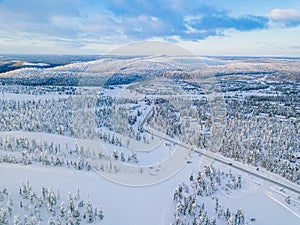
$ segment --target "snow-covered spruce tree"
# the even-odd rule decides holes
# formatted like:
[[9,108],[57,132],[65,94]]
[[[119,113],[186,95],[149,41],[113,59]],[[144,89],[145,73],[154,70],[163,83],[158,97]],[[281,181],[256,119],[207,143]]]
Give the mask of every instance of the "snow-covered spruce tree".
[[65,209],[64,202],[61,202],[60,206],[60,210],[59,213],[60,211],[59,215],[60,217],[64,217],[65,216],[65,212],[66,210]]
[[75,225],[73,217],[73,212],[72,214],[71,210],[68,210],[67,217],[67,224],[70,225]]
[[86,204],[86,210],[87,222],[90,223],[94,222],[94,218],[93,209],[92,205],[90,201],[89,200]]
[[0,188],[0,202],[4,201],[4,195],[2,190]]
[[75,207],[73,214],[73,218],[74,218],[75,225],[80,225],[81,217],[80,216],[80,212],[78,208],[79,207]]
[[6,209],[7,208],[1,207],[0,208],[0,224],[7,225],[9,224],[8,219],[8,213]]
[[31,218],[31,224],[29,225],[38,225],[38,221],[36,217],[34,216],[32,217]]
[[74,203],[73,198],[71,192],[68,192],[68,207],[72,214],[73,213],[75,206],[74,208]]
[[58,216],[56,220],[56,225],[62,225],[62,224],[61,220]]
[[23,224],[26,225],[30,225],[30,221],[27,214],[24,215],[24,220]]
[[15,215],[13,221],[13,225],[21,225],[20,218],[20,216],[19,215]]
[[78,186],[77,188],[77,193],[75,197],[75,200],[79,200],[80,198],[80,191]]
[[98,212],[98,216],[100,220],[103,220],[104,216],[104,213],[102,208],[100,208]]
[[13,205],[13,201],[10,193],[8,193],[7,208],[10,218],[12,215]]
[[50,217],[48,220],[48,225],[56,225],[55,220],[54,218]]
[[48,203],[48,210],[53,213],[54,216],[55,214],[55,208],[57,200],[56,197],[55,193],[50,189],[48,189],[48,199],[47,197]]

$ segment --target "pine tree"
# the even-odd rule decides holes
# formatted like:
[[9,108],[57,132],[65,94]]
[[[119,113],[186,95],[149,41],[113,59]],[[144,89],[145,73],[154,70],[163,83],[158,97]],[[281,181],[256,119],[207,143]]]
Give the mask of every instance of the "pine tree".
[[12,212],[13,202],[10,192],[8,195],[7,205],[7,209],[10,217],[12,216]]
[[57,224],[55,225],[62,225],[62,223],[59,217],[57,217],[57,222],[56,220]]
[[68,205],[69,209],[71,212],[72,214],[74,210],[74,204],[73,199],[70,191],[68,194]]
[[241,175],[239,173],[238,175],[237,188],[241,188],[242,183],[241,179]]
[[48,200],[48,207],[49,211],[54,212],[55,212],[55,208],[56,202],[57,201],[56,198],[55,193],[51,190],[49,188],[48,193],[49,193]]
[[81,222],[80,216],[80,212],[78,208],[76,207],[74,210],[73,217],[76,225],[80,225],[80,220]]
[[1,207],[0,210],[0,224],[3,225],[1,224],[5,225],[8,225],[8,218],[6,209],[3,207]]
[[2,190],[0,190],[0,201],[1,203],[4,199],[4,196],[2,192]]
[[36,218],[37,217],[32,216],[34,217],[31,217],[31,224],[29,225],[37,225],[38,223],[38,222]]
[[210,225],[216,225],[217,223],[216,222],[216,218],[212,218],[211,222],[210,220]]
[[67,220],[67,224],[70,225],[74,225],[73,215],[71,211],[72,210],[68,210]]
[[64,217],[65,215],[65,209],[64,202],[61,202],[60,209],[60,217]]
[[55,225],[55,222],[53,218],[51,216],[48,220],[48,225]]
[[60,200],[61,198],[60,194],[60,190],[58,188],[57,193],[57,200]]
[[13,220],[13,224],[16,225],[20,225],[21,224],[19,215],[15,215]]
[[193,174],[191,174],[190,177],[190,181],[193,181]]
[[124,152],[121,152],[121,161],[124,162],[126,161],[124,154]]
[[99,219],[102,220],[103,220],[104,216],[104,212],[103,212],[102,208],[100,208],[98,214]]
[[91,202],[88,201],[87,204],[87,219],[88,223],[92,223],[94,220],[93,210]]
[[77,187],[77,194],[75,199],[78,200],[80,199],[80,194],[79,187]]
[[30,225],[29,222],[28,216],[29,215],[25,214],[24,219],[24,223],[22,224],[26,225]]
[[219,201],[217,197],[216,198],[216,203],[215,210],[217,213],[219,206]]
[[227,208],[225,216],[226,221],[229,220],[229,219],[231,215],[229,208]]

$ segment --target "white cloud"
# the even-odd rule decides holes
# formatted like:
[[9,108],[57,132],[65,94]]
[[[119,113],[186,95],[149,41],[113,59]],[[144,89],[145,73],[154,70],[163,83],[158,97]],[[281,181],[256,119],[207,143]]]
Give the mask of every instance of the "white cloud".
[[293,25],[300,24],[300,12],[295,9],[273,9],[270,14],[270,16],[273,21],[287,23],[291,25]]

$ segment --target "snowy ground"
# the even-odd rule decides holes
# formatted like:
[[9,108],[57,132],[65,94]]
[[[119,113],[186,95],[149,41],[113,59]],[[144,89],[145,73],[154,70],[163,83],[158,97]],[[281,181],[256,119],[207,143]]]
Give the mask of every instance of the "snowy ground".
[[[91,171],[78,171],[73,169],[61,168],[56,168],[36,165],[26,166],[18,164],[8,164],[4,163],[0,164],[0,188],[6,187],[11,193],[13,198],[17,198],[19,190],[19,186],[27,177],[35,190],[40,190],[42,186],[48,186],[55,190],[59,189],[62,196],[67,196],[68,191],[75,193],[79,187],[82,196],[85,197],[89,195],[93,205],[102,206],[104,211],[104,220],[99,224],[120,224],[127,225],[142,224],[146,225],[161,224],[169,224],[173,219],[173,210],[172,203],[173,193],[178,184],[187,181],[192,171],[197,171],[201,159],[195,156],[192,163],[187,165],[174,176],[163,182],[153,185],[141,187],[135,187],[117,184],[109,181]],[[295,225],[299,224],[300,218],[299,206],[296,211],[286,203],[274,186],[269,183],[243,173],[241,173],[244,187],[240,191],[232,192],[220,191],[217,195],[223,205],[227,205],[232,208],[237,209],[242,208],[245,212],[247,222],[251,218],[256,218],[255,224],[271,224],[275,225],[286,224]],[[229,167],[215,163],[215,166],[228,171]],[[232,169],[233,173],[238,173]],[[296,199],[291,201],[300,201]]]

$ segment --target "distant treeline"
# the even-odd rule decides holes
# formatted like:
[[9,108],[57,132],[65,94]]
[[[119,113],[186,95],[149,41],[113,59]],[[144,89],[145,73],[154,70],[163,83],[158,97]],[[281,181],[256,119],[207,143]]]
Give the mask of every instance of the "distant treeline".
[[40,77],[26,77],[22,78],[10,77],[0,77],[0,84],[5,85],[16,85],[37,86],[96,86],[94,87],[104,86],[128,84],[139,81],[144,77],[138,74],[132,75],[125,75],[115,74],[109,77],[101,76],[62,76]]

